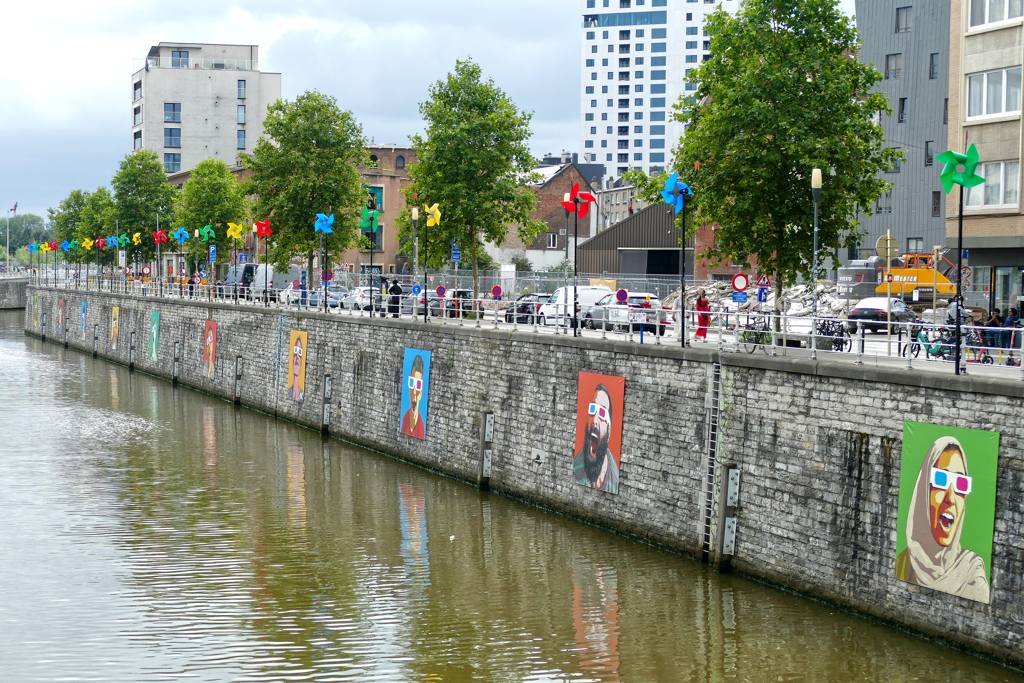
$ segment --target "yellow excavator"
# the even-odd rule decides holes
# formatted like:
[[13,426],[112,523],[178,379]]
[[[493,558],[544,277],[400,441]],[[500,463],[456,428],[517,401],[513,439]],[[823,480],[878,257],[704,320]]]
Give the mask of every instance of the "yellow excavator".
[[918,292],[919,300],[924,301],[931,298],[934,290],[938,297],[951,297],[955,292],[956,264],[950,260],[950,250],[939,251],[937,263],[931,254],[905,254],[893,260],[889,272],[892,277],[891,283],[886,283],[886,265],[884,259],[874,255],[868,259],[851,261],[849,265],[838,270],[838,293],[841,298],[856,300],[872,296],[885,296],[891,292],[891,296],[910,301],[914,299],[914,290]]

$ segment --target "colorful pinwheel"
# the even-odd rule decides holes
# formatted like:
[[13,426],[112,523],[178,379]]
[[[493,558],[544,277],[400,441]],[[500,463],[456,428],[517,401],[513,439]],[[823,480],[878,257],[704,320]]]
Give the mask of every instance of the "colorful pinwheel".
[[180,227],[178,230],[172,233],[173,237],[178,241],[179,245],[184,244],[188,240],[190,236],[188,230],[184,227]]
[[432,228],[440,224],[441,213],[438,208],[438,204],[436,202],[434,205],[429,207],[425,205],[424,207],[427,218],[427,226]]
[[232,239],[242,239],[242,226],[240,225],[229,222],[227,232],[228,237]]
[[203,242],[208,242],[211,238],[215,239],[216,237],[214,230],[212,228],[212,223],[211,225],[207,225],[201,228],[199,232]]
[[106,238],[107,248],[117,248],[119,239],[117,235]]
[[[965,188],[970,188],[984,183],[985,179],[977,175],[975,171],[979,162],[979,155],[973,142],[968,149],[966,155],[949,150],[936,156],[935,160],[941,162],[945,165],[940,175],[940,179],[947,195],[955,183]],[[964,166],[962,171],[957,170],[960,165]]]
[[72,240],[69,246],[70,249],[76,251],[80,248],[81,244],[76,238],[75,240]]
[[133,234],[132,239],[133,244],[137,246],[142,244],[141,243],[141,232],[137,232]]
[[362,213],[362,220],[358,223],[363,233],[376,232],[379,224],[377,220],[383,215],[378,211],[369,209],[369,207],[364,207]]
[[68,252],[71,247],[71,244],[66,240],[64,240],[61,244],[61,248],[65,253]]
[[101,237],[101,238],[97,239],[94,243],[97,248],[101,250],[106,248],[107,244],[105,239]]
[[255,222],[255,226],[258,237],[267,237],[274,233],[269,227],[269,219],[266,220]]
[[685,183],[678,182],[678,173],[674,173],[666,179],[665,189],[660,193],[665,202],[674,208],[674,213],[678,215],[684,209],[685,203],[685,196],[693,194],[692,189]]
[[57,251],[61,246],[59,242],[55,241],[50,243],[50,250],[53,251]]
[[168,239],[165,229],[152,232],[155,245],[156,244],[165,243],[169,240]]
[[334,221],[334,217],[333,213],[328,216],[322,213],[316,213],[317,218],[315,222],[315,233],[318,232],[326,234],[330,234],[334,232],[331,227]]
[[579,182],[573,185],[570,194],[570,200],[561,202],[564,208],[571,213],[578,213],[578,218],[581,219],[586,216],[589,210],[590,203],[596,203],[597,199],[591,194],[587,192],[579,192]]
[[127,234],[128,233],[124,233],[119,236],[117,241],[120,247],[126,247],[129,242],[129,238]]
[[88,238],[86,238],[81,242],[81,247],[88,251],[96,243]]

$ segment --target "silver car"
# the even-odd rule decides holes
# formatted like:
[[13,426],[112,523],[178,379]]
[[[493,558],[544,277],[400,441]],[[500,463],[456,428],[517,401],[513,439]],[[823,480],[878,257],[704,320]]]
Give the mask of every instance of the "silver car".
[[657,331],[661,336],[674,321],[671,309],[665,308],[656,294],[645,292],[630,292],[625,302],[618,302],[615,293],[610,293],[598,301],[584,316],[584,328],[612,330],[617,327],[623,329],[643,330],[651,332]]

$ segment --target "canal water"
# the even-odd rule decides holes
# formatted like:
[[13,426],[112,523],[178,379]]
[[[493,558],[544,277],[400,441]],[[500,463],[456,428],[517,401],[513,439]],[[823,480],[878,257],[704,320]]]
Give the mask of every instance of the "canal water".
[[701,564],[431,473],[230,404],[21,334],[23,312],[0,315],[0,681],[696,681],[1024,681],[1020,674],[898,631],[741,578],[713,573]]

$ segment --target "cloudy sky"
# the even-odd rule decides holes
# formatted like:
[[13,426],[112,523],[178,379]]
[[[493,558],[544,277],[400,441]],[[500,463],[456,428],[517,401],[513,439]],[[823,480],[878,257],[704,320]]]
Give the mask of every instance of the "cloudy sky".
[[[41,214],[76,188],[91,189],[108,183],[121,158],[130,151],[131,98],[130,88],[133,59],[145,57],[150,46],[162,41],[259,44],[262,70],[283,73],[283,96],[289,99],[310,88],[335,96],[341,106],[354,112],[368,135],[379,142],[404,143],[410,134],[423,130],[417,108],[431,84],[449,72],[457,59],[472,56],[521,108],[534,112],[532,150],[537,155],[575,149],[578,143],[580,31],[580,0],[522,0],[500,4],[485,0],[381,0],[366,2],[316,0],[160,3],[121,0],[33,2],[10,1],[0,11],[4,35],[0,45],[0,165],[0,212],[18,202],[20,211]],[[840,0],[845,12],[853,13],[853,0]]]

